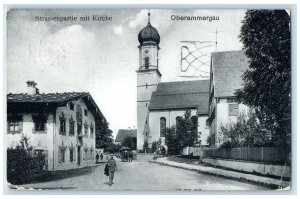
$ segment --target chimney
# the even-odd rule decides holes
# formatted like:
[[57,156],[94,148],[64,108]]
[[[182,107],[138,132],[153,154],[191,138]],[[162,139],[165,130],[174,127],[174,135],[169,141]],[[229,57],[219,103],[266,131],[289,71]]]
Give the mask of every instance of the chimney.
[[36,88],[37,83],[34,81],[29,81],[25,82],[27,83],[27,94],[32,95],[39,94],[39,90],[40,89]]

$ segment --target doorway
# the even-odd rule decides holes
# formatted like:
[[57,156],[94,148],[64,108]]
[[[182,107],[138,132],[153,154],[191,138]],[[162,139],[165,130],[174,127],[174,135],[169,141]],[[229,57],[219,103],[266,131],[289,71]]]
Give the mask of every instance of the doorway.
[[79,166],[81,163],[81,148],[79,145],[77,148],[77,162]]

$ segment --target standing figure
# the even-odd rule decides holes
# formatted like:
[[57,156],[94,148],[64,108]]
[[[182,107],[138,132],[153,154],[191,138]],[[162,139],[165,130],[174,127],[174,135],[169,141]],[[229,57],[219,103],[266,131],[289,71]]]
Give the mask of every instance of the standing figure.
[[103,158],[103,154],[101,152],[100,157],[102,163]]
[[107,164],[108,164],[109,168],[109,186],[111,186],[113,184],[114,174],[117,169],[116,159],[115,161],[114,156],[115,155],[111,154]]
[[96,157],[96,163],[100,162],[99,161],[99,154],[97,152]]

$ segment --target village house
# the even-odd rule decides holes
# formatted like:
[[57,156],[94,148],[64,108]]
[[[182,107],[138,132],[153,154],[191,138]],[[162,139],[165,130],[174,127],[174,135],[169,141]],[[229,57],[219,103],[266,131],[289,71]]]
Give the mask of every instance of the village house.
[[221,126],[232,122],[236,123],[239,115],[243,113],[247,113],[249,109],[246,105],[238,103],[235,93],[238,89],[242,88],[242,83],[243,81],[242,76],[248,67],[248,61],[243,51],[227,51],[223,52],[216,52],[212,53],[211,58],[210,80],[209,95],[209,117],[208,121],[210,130],[210,135],[213,141],[212,146],[219,147],[222,143],[224,141],[221,133]]
[[36,155],[40,153],[46,156],[46,163],[45,168],[48,170],[63,170],[86,167],[94,165],[95,153],[95,135],[98,122],[105,121],[105,118],[90,94],[86,92],[75,92],[55,93],[39,94],[35,81],[27,81],[27,93],[15,94],[7,94],[7,129],[8,147],[15,148],[19,143],[23,135],[29,138],[29,143],[33,148],[33,154]]
[[118,133],[115,139],[115,144],[121,144],[127,137],[131,137],[136,144],[137,134],[137,130],[135,129],[120,129],[119,128]]

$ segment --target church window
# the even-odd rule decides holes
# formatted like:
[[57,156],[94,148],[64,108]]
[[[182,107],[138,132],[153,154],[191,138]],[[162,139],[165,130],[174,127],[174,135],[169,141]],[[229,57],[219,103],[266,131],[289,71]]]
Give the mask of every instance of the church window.
[[146,106],[147,108],[147,104],[146,102]]
[[237,103],[233,104],[229,104],[229,116],[238,116],[238,112],[239,110],[238,109],[239,107]]
[[75,134],[74,124],[75,122],[73,119],[72,115],[71,118],[69,120],[69,135],[71,136]]
[[146,82],[146,90],[148,88],[148,84]]
[[84,109],[84,115],[87,116],[88,114],[88,113],[87,109]]
[[165,117],[161,117],[160,120],[160,137],[165,137],[166,125],[166,118]]
[[181,118],[182,117],[178,116],[176,118],[176,130],[178,128],[180,123]]
[[13,116],[8,116],[8,133],[13,133],[11,134],[20,133],[22,130],[22,115],[11,115]]
[[66,119],[63,112],[62,112],[61,116],[59,116],[60,123],[59,134],[66,135]]
[[197,133],[198,131],[198,117],[196,116],[192,116],[191,118],[193,125],[193,131],[194,129]]
[[149,57],[145,57],[145,69],[149,69]]

